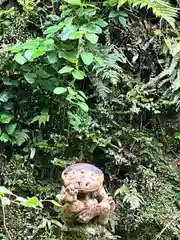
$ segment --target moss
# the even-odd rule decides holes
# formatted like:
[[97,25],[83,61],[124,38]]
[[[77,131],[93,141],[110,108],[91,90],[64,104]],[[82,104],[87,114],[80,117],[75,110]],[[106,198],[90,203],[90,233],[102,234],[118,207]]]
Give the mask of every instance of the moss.
[[76,226],[75,228],[68,230],[60,230],[59,237],[59,239],[68,240],[75,240],[73,239],[80,240],[113,240],[117,239],[116,236],[114,236],[107,230],[102,226],[92,225],[86,226],[82,225],[84,226]]

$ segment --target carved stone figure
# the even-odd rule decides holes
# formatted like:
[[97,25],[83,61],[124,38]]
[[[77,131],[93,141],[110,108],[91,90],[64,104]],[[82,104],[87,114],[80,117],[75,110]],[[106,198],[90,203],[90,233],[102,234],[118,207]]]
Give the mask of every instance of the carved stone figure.
[[112,197],[108,196],[103,186],[104,176],[103,172],[98,168],[93,165],[85,163],[77,163],[68,167],[63,171],[62,175],[63,185],[60,194],[57,195],[57,199],[62,205],[62,215],[67,226],[71,226],[77,223],[87,223],[91,221],[95,221],[100,224],[105,225],[108,223],[109,216],[115,209],[115,203]]

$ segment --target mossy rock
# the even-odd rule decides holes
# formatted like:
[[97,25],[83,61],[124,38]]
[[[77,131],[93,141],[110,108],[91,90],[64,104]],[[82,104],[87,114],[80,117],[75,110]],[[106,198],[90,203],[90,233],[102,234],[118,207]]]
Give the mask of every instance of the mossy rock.
[[105,227],[98,225],[90,225],[86,226],[82,225],[83,226],[77,226],[73,228],[69,229],[62,229],[60,230],[58,235],[60,240],[75,240],[73,239],[80,240],[116,240],[117,238],[117,237],[112,235]]

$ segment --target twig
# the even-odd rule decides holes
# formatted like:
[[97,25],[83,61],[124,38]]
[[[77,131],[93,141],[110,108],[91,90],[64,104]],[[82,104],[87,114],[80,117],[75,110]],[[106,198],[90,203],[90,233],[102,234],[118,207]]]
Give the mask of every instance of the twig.
[[6,221],[5,214],[4,206],[2,205],[3,218],[3,222],[4,228],[10,240],[12,240],[12,239],[6,225]]

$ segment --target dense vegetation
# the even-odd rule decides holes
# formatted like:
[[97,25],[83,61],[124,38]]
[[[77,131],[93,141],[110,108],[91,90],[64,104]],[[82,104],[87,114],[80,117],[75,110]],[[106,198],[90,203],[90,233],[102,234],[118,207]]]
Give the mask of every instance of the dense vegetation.
[[115,195],[117,210],[111,219],[109,229],[123,239],[152,240],[162,240],[179,239],[179,214],[180,200],[179,189],[180,127],[180,31],[178,11],[179,2],[169,3],[163,0],[122,0],[92,1],[70,0],[61,1],[55,0],[50,1],[20,0],[12,1],[0,0],[0,168],[0,197],[1,201],[0,218],[0,239],[58,239],[57,229],[61,224],[61,218],[55,198],[60,189],[60,175],[64,167],[74,162],[90,162],[101,168],[105,174],[105,185],[109,192]]

